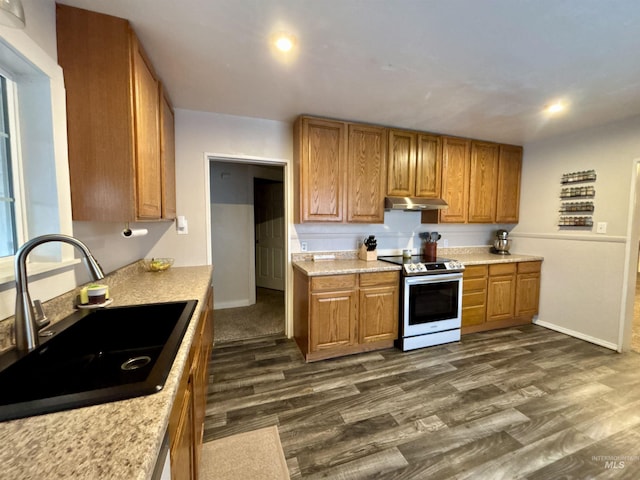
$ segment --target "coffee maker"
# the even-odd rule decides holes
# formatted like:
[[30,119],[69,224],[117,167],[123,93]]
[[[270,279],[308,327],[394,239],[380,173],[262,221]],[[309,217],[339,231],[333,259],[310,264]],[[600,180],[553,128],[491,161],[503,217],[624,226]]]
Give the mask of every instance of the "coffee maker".
[[501,229],[496,231],[496,237],[493,244],[493,248],[492,253],[503,255],[509,255],[509,249],[511,245],[511,241],[508,237],[508,231]]

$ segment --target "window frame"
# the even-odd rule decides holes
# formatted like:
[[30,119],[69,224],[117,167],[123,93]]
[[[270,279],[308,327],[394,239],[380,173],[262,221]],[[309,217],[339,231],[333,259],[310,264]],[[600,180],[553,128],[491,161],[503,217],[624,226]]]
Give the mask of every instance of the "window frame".
[[[66,129],[66,97],[63,72],[56,59],[51,57],[23,30],[10,29],[0,26],[0,73],[13,83],[13,118],[15,126],[12,138],[12,167],[14,171],[13,184],[18,186],[20,192],[14,192],[20,204],[14,207],[16,227],[20,232],[16,249],[30,238],[47,233],[73,234]],[[75,287],[73,268],[80,260],[75,258],[73,247],[65,244],[51,243],[39,247],[29,255],[27,267],[28,276],[35,276],[30,285],[33,298],[50,299]],[[0,258],[0,319],[12,314],[15,297],[11,284],[15,281],[14,268],[15,256]],[[17,161],[17,176],[15,167]]]
[[[5,70],[0,67],[0,75],[5,79],[6,93],[7,101],[6,101],[8,129],[9,133],[9,161],[11,172],[11,180],[13,191],[13,222],[15,246],[16,251],[24,242],[27,237],[26,224],[26,211],[23,206],[25,201],[24,194],[22,165],[18,139],[20,138],[19,122],[17,104],[17,84]],[[13,255],[0,257],[0,269],[5,269],[7,265],[13,265],[15,254],[15,250]]]

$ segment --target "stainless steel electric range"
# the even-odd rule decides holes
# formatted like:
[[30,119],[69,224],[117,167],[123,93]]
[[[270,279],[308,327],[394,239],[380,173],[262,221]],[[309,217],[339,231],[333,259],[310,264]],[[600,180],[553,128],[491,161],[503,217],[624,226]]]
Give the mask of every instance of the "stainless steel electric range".
[[418,255],[406,257],[401,256],[379,256],[378,260],[403,265],[403,274],[401,283],[400,326],[400,334],[396,345],[404,351],[452,342],[460,340],[462,301],[462,274],[464,267],[459,261],[445,258],[436,258],[434,262]]

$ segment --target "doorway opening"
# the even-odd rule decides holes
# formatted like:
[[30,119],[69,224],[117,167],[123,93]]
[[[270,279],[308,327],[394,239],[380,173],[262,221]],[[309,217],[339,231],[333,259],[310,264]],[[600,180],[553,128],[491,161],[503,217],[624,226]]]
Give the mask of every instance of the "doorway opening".
[[633,164],[633,168],[629,209],[628,233],[626,258],[627,262],[626,268],[627,288],[625,322],[621,325],[620,338],[621,350],[629,348],[633,351],[640,353],[640,159],[636,159]]
[[631,341],[631,350],[640,353],[640,272],[638,272],[638,266],[636,266],[636,274],[635,297],[633,311],[633,319]]
[[215,343],[238,341],[273,335],[284,335],[286,330],[285,296],[286,284],[286,239],[284,166],[246,161],[229,161],[225,160],[210,160],[211,253],[214,270],[213,274],[215,323],[214,338]]

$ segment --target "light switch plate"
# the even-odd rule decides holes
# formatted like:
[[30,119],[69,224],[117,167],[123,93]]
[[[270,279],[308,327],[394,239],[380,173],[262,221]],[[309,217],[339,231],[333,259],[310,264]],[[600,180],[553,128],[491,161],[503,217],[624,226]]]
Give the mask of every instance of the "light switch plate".
[[183,235],[189,234],[188,233],[188,222],[185,216],[178,216],[177,218],[176,225],[177,233]]
[[607,222],[598,222],[597,225],[596,229],[596,233],[605,234],[607,231]]

